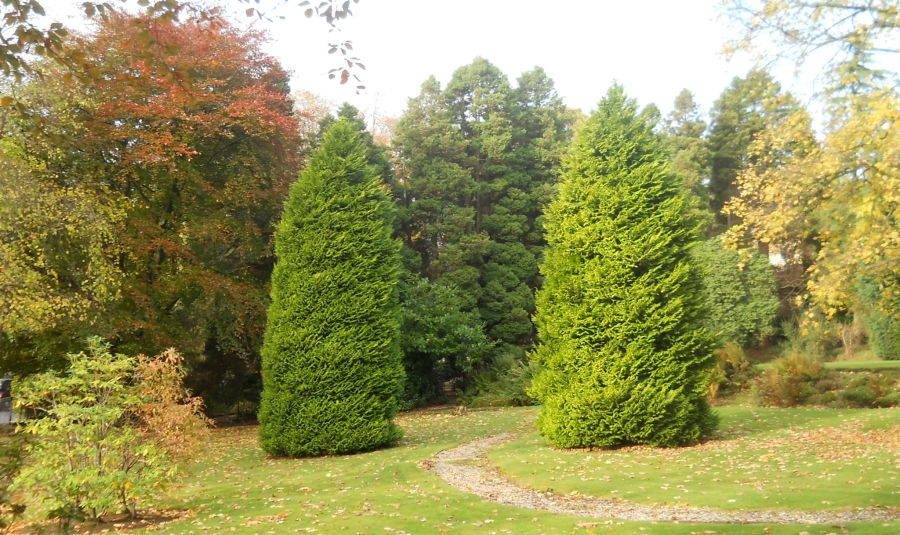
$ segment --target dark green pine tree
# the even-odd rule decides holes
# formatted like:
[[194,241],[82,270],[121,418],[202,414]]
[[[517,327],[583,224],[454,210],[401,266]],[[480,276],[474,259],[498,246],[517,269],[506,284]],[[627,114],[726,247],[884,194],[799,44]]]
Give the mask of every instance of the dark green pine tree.
[[737,193],[736,176],[748,164],[749,145],[757,135],[785,118],[801,107],[792,94],[782,92],[781,86],[764,70],[754,68],[743,78],[735,77],[729,87],[725,89],[713,106],[708,143],[710,154],[710,179],[708,187],[711,207],[721,225],[729,227],[734,223],[732,214],[722,214],[722,209]]
[[670,170],[689,194],[689,217],[702,219],[704,231],[710,229],[714,222],[714,215],[710,207],[709,188],[711,155],[708,142],[704,137],[706,126],[690,91],[684,89],[676,97],[672,111],[667,117],[661,134],[664,146],[668,149],[670,160]]
[[545,283],[538,293],[536,321],[540,344],[531,357],[543,368],[534,383],[532,392],[542,404],[538,429],[554,445],[560,447],[608,447],[627,444],[674,445],[695,442],[715,426],[715,418],[705,400],[709,367],[712,363],[710,336],[704,331],[699,279],[691,265],[690,249],[696,238],[696,224],[685,217],[686,196],[676,179],[667,172],[666,155],[659,139],[620,86],[613,86],[589,119],[580,128],[567,159],[558,197],[551,204],[546,215],[547,247],[542,268]]
[[422,277],[459,290],[464,311],[477,310],[494,347],[493,356],[510,353],[521,357],[534,338],[531,318],[534,308],[533,290],[538,284],[537,259],[544,244],[539,222],[543,207],[554,191],[562,148],[568,139],[574,115],[564,107],[547,76],[539,67],[522,75],[515,89],[504,74],[488,61],[480,58],[456,71],[444,90],[433,78],[426,81],[419,96],[410,100],[408,110],[398,125],[395,140],[400,151],[403,175],[395,187],[401,216],[398,234],[418,260],[414,263]]
[[393,421],[404,379],[399,347],[399,313],[397,294],[399,267],[399,245],[391,236],[391,204],[386,187],[367,160],[367,148],[354,124],[342,119],[329,128],[320,147],[292,187],[276,235],[276,262],[272,282],[272,299],[263,349],[263,391],[259,416],[262,448],[270,454],[297,456],[345,453],[368,450],[395,442],[400,434]]

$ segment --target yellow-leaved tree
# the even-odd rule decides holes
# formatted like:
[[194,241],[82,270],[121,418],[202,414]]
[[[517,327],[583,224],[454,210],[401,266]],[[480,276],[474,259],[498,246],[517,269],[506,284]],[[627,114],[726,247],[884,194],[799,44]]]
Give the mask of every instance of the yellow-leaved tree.
[[871,316],[870,337],[883,337],[877,341],[882,356],[896,357],[900,346],[900,149],[900,104],[896,87],[897,72],[877,69],[885,57],[900,53],[895,44],[900,24],[896,2],[830,2],[766,1],[752,3],[738,0],[730,2],[730,14],[747,29],[741,42],[749,43],[771,32],[780,40],[781,49],[761,51],[768,56],[790,57],[801,62],[827,50],[834,55],[827,63],[828,86],[822,94],[829,117],[820,141],[811,136],[810,117],[804,112],[793,113],[773,128],[762,133],[752,142],[750,164],[737,176],[739,193],[724,209],[741,221],[727,232],[730,243],[749,245],[757,241],[782,249],[788,262],[804,262],[808,266],[807,317],[834,319],[850,311]]

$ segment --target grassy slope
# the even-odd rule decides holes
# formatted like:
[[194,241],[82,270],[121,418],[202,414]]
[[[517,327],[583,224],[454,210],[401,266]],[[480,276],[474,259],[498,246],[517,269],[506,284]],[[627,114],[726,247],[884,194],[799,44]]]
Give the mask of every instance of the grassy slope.
[[[900,360],[834,360],[836,361],[825,362],[823,366],[827,369],[840,370],[891,370],[900,369]],[[755,365],[761,369],[769,369],[774,365],[771,361]]]
[[863,361],[847,360],[835,361],[824,363],[825,368],[829,369],[848,370],[872,370],[895,369],[900,369],[900,360]]
[[900,504],[900,471],[897,467],[896,445],[900,430],[900,409],[880,409],[844,410],[803,408],[781,409],[723,407],[718,409],[722,419],[720,438],[698,447],[667,450],[632,448],[610,451],[563,451],[551,449],[533,432],[494,450],[490,459],[515,481],[537,488],[550,488],[559,493],[577,492],[599,496],[614,496],[645,503],[685,504],[733,509],[829,509]]
[[[415,464],[438,451],[475,438],[509,430],[529,432],[534,409],[507,409],[471,412],[463,416],[432,412],[407,415],[399,419],[407,435],[398,447],[360,455],[310,459],[266,459],[257,446],[255,428],[216,430],[205,459],[163,505],[192,509],[197,512],[192,518],[165,526],[162,533],[304,533],[517,533],[646,533],[685,534],[694,532],[719,533],[762,533],[762,526],[725,526],[607,521],[551,514],[497,505],[452,489]],[[559,453],[543,449],[532,434],[502,450],[510,455],[526,455],[536,450],[556,457]],[[867,523],[851,525],[851,531],[862,533],[892,533],[898,524]],[[827,533],[835,531],[834,527],[775,526],[769,533]],[[778,426],[806,418],[800,412],[795,419],[784,414]],[[751,418],[745,426],[751,430],[765,425]],[[875,418],[870,425],[886,425],[885,421]],[[503,465],[518,465],[518,461],[510,458]],[[596,476],[609,472],[605,466]]]

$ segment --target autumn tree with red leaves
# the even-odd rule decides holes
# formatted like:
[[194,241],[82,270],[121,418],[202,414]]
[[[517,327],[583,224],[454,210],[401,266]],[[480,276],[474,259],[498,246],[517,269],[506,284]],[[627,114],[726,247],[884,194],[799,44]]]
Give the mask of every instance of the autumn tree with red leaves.
[[[63,307],[45,309],[41,322],[12,329],[8,317],[29,314],[0,301],[0,346],[9,366],[52,364],[44,357],[63,354],[88,333],[99,333],[127,353],[156,353],[160,348],[175,346],[185,355],[190,372],[187,381],[210,401],[230,404],[254,395],[258,388],[258,353],[268,300],[268,281],[273,263],[272,234],[283,200],[300,164],[297,115],[292,110],[287,74],[275,59],[261,52],[262,34],[240,31],[220,20],[181,21],[107,13],[92,35],[72,37],[62,51],[90,67],[91,76],[73,76],[66,61],[37,63],[38,76],[9,89],[23,105],[0,116],[0,157],[20,170],[22,187],[38,187],[59,195],[79,192],[78,199],[122,212],[107,240],[86,246],[71,242],[79,221],[49,236],[19,228],[14,241],[27,251],[31,279],[81,298],[86,304],[75,316]],[[83,283],[93,264],[108,267],[110,288],[99,298]],[[35,117],[40,117],[40,135],[34,135]],[[85,252],[81,256],[71,253],[77,245]],[[100,217],[103,210],[81,210]],[[84,215],[83,225],[97,224]],[[55,208],[66,212],[65,201]]]

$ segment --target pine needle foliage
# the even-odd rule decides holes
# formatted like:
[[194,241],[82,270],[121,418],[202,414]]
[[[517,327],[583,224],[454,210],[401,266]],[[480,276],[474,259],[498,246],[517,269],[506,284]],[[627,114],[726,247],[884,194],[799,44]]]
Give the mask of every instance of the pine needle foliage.
[[668,170],[661,142],[620,86],[614,85],[589,119],[581,127],[567,157],[558,197],[549,205],[545,223],[548,245],[541,270],[545,280],[537,298],[536,324],[541,342],[531,357],[542,369],[531,390],[542,404],[538,425],[542,435],[556,447],[610,447],[632,444],[671,446],[695,442],[715,426],[715,418],[705,399],[712,358],[710,337],[703,328],[699,280],[688,253],[696,239],[697,223],[685,218],[686,196]]
[[395,442],[401,433],[391,420],[397,411],[404,378],[399,346],[399,314],[397,288],[399,269],[399,243],[391,238],[391,204],[387,190],[374,168],[367,164],[366,147],[355,127],[345,120],[338,120],[326,133],[321,146],[291,189],[275,239],[277,260],[272,278],[272,297],[263,351],[263,391],[259,416],[262,449],[273,455],[302,456],[348,453],[369,450]]

